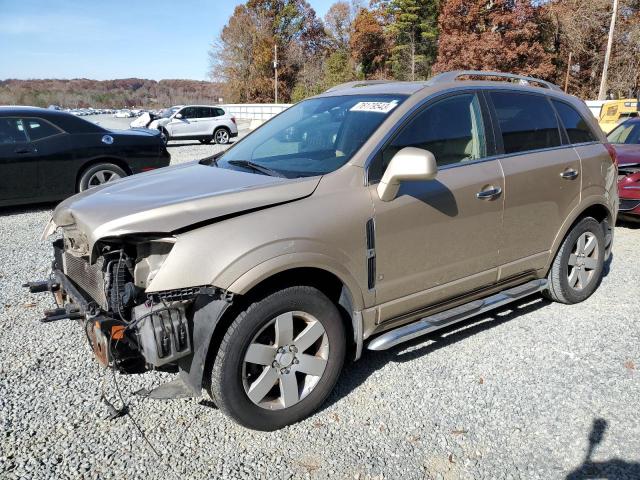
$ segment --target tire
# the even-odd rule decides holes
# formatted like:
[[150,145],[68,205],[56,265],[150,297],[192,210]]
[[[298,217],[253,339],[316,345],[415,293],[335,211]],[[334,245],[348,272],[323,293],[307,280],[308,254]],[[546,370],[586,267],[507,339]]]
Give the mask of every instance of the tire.
[[212,140],[211,138],[205,138],[203,139],[199,139],[199,142],[202,144],[209,144],[213,141]]
[[588,298],[596,289],[599,285],[603,275],[605,252],[605,238],[602,225],[592,217],[586,217],[579,221],[566,236],[557,253],[548,275],[548,288],[542,293],[549,299],[560,303],[573,304],[581,302]]
[[169,133],[168,133],[166,129],[162,128],[161,130],[160,128],[161,136],[161,137],[166,147],[170,139]]
[[228,129],[224,127],[218,127],[214,132],[213,136],[216,144],[228,144],[230,140],[230,133]]
[[122,168],[114,164],[105,162],[93,165],[85,170],[80,177],[77,188],[79,192],[81,192],[93,187],[101,185],[124,177],[128,175]]
[[[217,406],[226,414],[245,427],[265,431],[272,431],[296,422],[310,415],[322,404],[333,389],[343,367],[346,346],[344,328],[341,315],[335,305],[320,291],[312,287],[296,286],[277,291],[253,303],[236,317],[226,332],[213,362],[209,387],[209,393]],[[310,346],[306,346],[316,335],[320,335]],[[247,358],[255,359],[260,363],[247,362]],[[291,316],[293,329],[287,328]],[[305,370],[315,374],[305,374]],[[301,350],[294,349],[297,344]]]

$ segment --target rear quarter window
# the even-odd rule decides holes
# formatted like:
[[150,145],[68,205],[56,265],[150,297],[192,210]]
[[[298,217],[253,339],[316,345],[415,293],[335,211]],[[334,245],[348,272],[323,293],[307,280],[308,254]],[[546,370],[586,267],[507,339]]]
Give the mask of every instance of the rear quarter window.
[[38,118],[24,118],[23,121],[23,125],[25,125],[27,129],[28,136],[31,141],[35,141],[55,135],[62,133],[60,130],[48,122]]
[[505,154],[509,154],[527,151],[556,147],[561,145],[560,134],[556,116],[547,98],[540,95],[511,92],[491,92],[491,96],[500,128]]
[[597,138],[582,115],[571,106],[563,102],[555,100],[551,100],[568,135],[570,144],[583,143],[597,141]]

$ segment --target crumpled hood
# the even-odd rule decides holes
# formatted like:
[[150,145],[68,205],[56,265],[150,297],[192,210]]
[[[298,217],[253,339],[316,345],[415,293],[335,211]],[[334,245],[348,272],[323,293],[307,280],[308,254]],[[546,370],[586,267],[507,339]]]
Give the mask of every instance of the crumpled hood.
[[96,241],[103,238],[135,233],[170,233],[198,223],[214,220],[219,217],[299,199],[311,195],[319,183],[320,177],[289,179],[242,172],[205,165],[194,162],[127,177],[121,180],[90,189],[65,200],[54,210],[53,221],[59,228],[73,225],[85,235],[91,252]]

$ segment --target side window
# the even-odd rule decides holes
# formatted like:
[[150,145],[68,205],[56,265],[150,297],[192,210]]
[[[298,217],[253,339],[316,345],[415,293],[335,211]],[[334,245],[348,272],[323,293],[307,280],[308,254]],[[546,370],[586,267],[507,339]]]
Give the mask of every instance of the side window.
[[23,122],[22,120],[15,118],[0,118],[0,145],[14,144],[27,142],[27,138]]
[[434,155],[439,166],[449,165],[479,159],[487,156],[486,138],[479,98],[476,94],[461,94],[441,100],[427,107],[410,121],[382,152],[381,157],[377,159],[377,172],[372,172],[371,179],[380,179],[393,157],[400,149],[407,147],[415,147],[431,151]]
[[185,107],[187,108],[183,108],[180,112],[181,113],[183,118],[188,119],[192,119],[197,118],[197,112],[198,114],[196,107]]
[[564,102],[553,100],[554,105],[562,123],[564,126],[569,138],[570,143],[575,144],[596,141],[597,139],[582,116],[572,107]]
[[620,125],[608,134],[608,142],[615,144],[640,144],[640,122],[627,122],[621,125]]
[[26,126],[27,132],[30,140],[35,141],[61,133],[61,131],[49,123],[40,119],[31,118],[27,118],[22,120],[24,126]]
[[216,115],[212,114],[214,113],[211,108],[207,107],[199,107],[197,108],[198,112],[198,118],[210,118]]
[[539,95],[515,93],[511,92],[492,92],[491,96],[497,115],[498,121],[502,134],[504,149],[505,154],[555,147],[561,145],[559,130],[556,116],[546,97]]
[[216,116],[221,116],[225,115],[225,111],[223,109],[219,108],[214,108]]

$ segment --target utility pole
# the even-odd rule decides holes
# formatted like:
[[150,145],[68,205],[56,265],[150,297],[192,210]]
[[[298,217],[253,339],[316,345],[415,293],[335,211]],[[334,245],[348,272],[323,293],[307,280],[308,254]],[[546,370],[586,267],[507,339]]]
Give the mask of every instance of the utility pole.
[[278,61],[277,42],[274,46],[274,60],[273,65],[275,73],[274,88],[274,92],[275,102],[277,105],[278,101]]
[[613,9],[606,52],[604,60],[602,76],[600,86],[598,97],[598,100],[605,100],[607,91],[607,82],[608,70],[613,40],[618,7],[618,0],[613,0]]
[[570,52],[569,55],[567,67],[566,77],[565,80],[564,91],[566,94],[568,90],[569,78],[571,68],[572,56],[572,52]]

